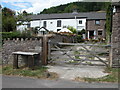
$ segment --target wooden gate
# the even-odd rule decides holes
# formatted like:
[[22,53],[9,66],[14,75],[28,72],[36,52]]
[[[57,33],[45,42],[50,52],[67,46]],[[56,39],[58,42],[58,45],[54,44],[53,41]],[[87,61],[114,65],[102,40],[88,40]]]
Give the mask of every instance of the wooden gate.
[[[78,65],[82,64],[80,65],[103,65],[107,67],[110,67],[112,62],[110,58],[111,45],[103,45],[99,43],[92,44],[88,44],[72,43],[63,43],[49,42],[49,52],[48,56],[50,64],[51,63],[58,64],[62,65],[67,64],[71,65],[70,64]],[[52,45],[51,49],[50,46],[50,45]]]

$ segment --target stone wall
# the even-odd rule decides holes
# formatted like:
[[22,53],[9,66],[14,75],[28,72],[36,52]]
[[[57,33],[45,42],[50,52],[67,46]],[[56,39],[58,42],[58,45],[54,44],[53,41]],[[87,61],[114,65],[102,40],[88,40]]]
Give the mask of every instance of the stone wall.
[[64,35],[60,34],[55,34],[50,38],[51,42],[59,42],[70,43],[75,42],[75,36],[73,35],[66,35],[62,34]]
[[[22,38],[20,39],[18,38],[10,40],[10,39],[3,40],[3,45],[1,51],[0,49],[0,54],[2,51],[2,58],[3,64],[12,64],[13,62],[13,57],[12,52],[19,51],[34,51],[41,52],[42,48],[42,37],[43,37],[42,35],[40,39],[40,37],[38,38],[31,38],[27,39],[29,38],[24,39]],[[54,34],[53,36],[52,34],[50,39],[49,37],[49,41],[54,42],[62,42],[69,43],[73,42],[74,38],[74,36],[63,35],[59,34]],[[19,57],[18,61],[19,59],[19,64],[25,63],[23,62],[25,61],[21,59],[24,59],[24,57],[20,57],[19,55],[18,59]],[[41,56],[40,61],[42,58],[42,53],[40,53]],[[47,35],[49,36],[51,35]]]
[[113,22],[112,35],[112,61],[113,67],[119,66],[120,64],[120,5],[116,4],[119,6],[116,6],[116,11],[113,16]]
[[[20,38],[22,39],[16,38],[18,39],[14,39],[10,40],[10,39],[3,40],[2,53],[2,58],[3,64],[9,64],[13,63],[13,57],[12,52],[19,51],[35,51],[37,47],[37,51],[40,52],[41,44],[41,38],[37,38],[33,39],[32,38],[28,39],[27,37],[26,39]],[[21,57],[18,58],[21,59]],[[21,61],[20,59],[19,61]]]

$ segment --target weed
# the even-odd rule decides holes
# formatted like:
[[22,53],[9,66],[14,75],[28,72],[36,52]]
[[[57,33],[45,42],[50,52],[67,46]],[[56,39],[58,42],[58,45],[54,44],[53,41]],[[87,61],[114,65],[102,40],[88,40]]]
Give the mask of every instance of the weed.
[[[50,78],[53,77],[51,78],[55,77],[54,78],[58,76],[54,73],[50,72],[47,71],[48,68],[47,67],[39,66],[35,67],[35,70],[31,70],[28,68],[17,69],[13,69],[12,65],[6,65],[8,66],[3,66],[2,70],[4,75],[12,75],[25,76],[31,77],[42,78],[49,78],[50,76]],[[44,74],[47,73],[49,74],[49,77],[46,75]],[[54,75],[54,74],[55,74],[56,75]]]
[[84,81],[93,82],[118,82],[118,74],[120,70],[120,69],[116,68],[107,68],[105,71],[105,72],[110,73],[110,74],[101,78],[84,78]]

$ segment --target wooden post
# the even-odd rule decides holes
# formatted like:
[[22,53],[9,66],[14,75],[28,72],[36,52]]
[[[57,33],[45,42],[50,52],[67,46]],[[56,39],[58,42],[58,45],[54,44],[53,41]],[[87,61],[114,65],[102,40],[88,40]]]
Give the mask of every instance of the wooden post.
[[18,55],[14,54],[13,57],[14,55],[13,65],[13,69],[18,69],[19,68],[18,65]]
[[42,39],[42,65],[47,65],[49,63],[47,62],[48,56],[48,38],[45,34]]

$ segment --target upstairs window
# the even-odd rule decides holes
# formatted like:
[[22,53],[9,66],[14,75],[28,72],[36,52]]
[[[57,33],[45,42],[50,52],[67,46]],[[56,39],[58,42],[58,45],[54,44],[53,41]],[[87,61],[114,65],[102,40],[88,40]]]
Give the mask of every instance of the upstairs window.
[[82,24],[82,20],[79,20],[79,24]]
[[57,23],[57,27],[61,27],[61,20],[58,20]]
[[95,20],[95,24],[97,25],[100,25],[100,20]]
[[45,20],[43,23],[43,27],[46,27],[47,26],[47,22]]

